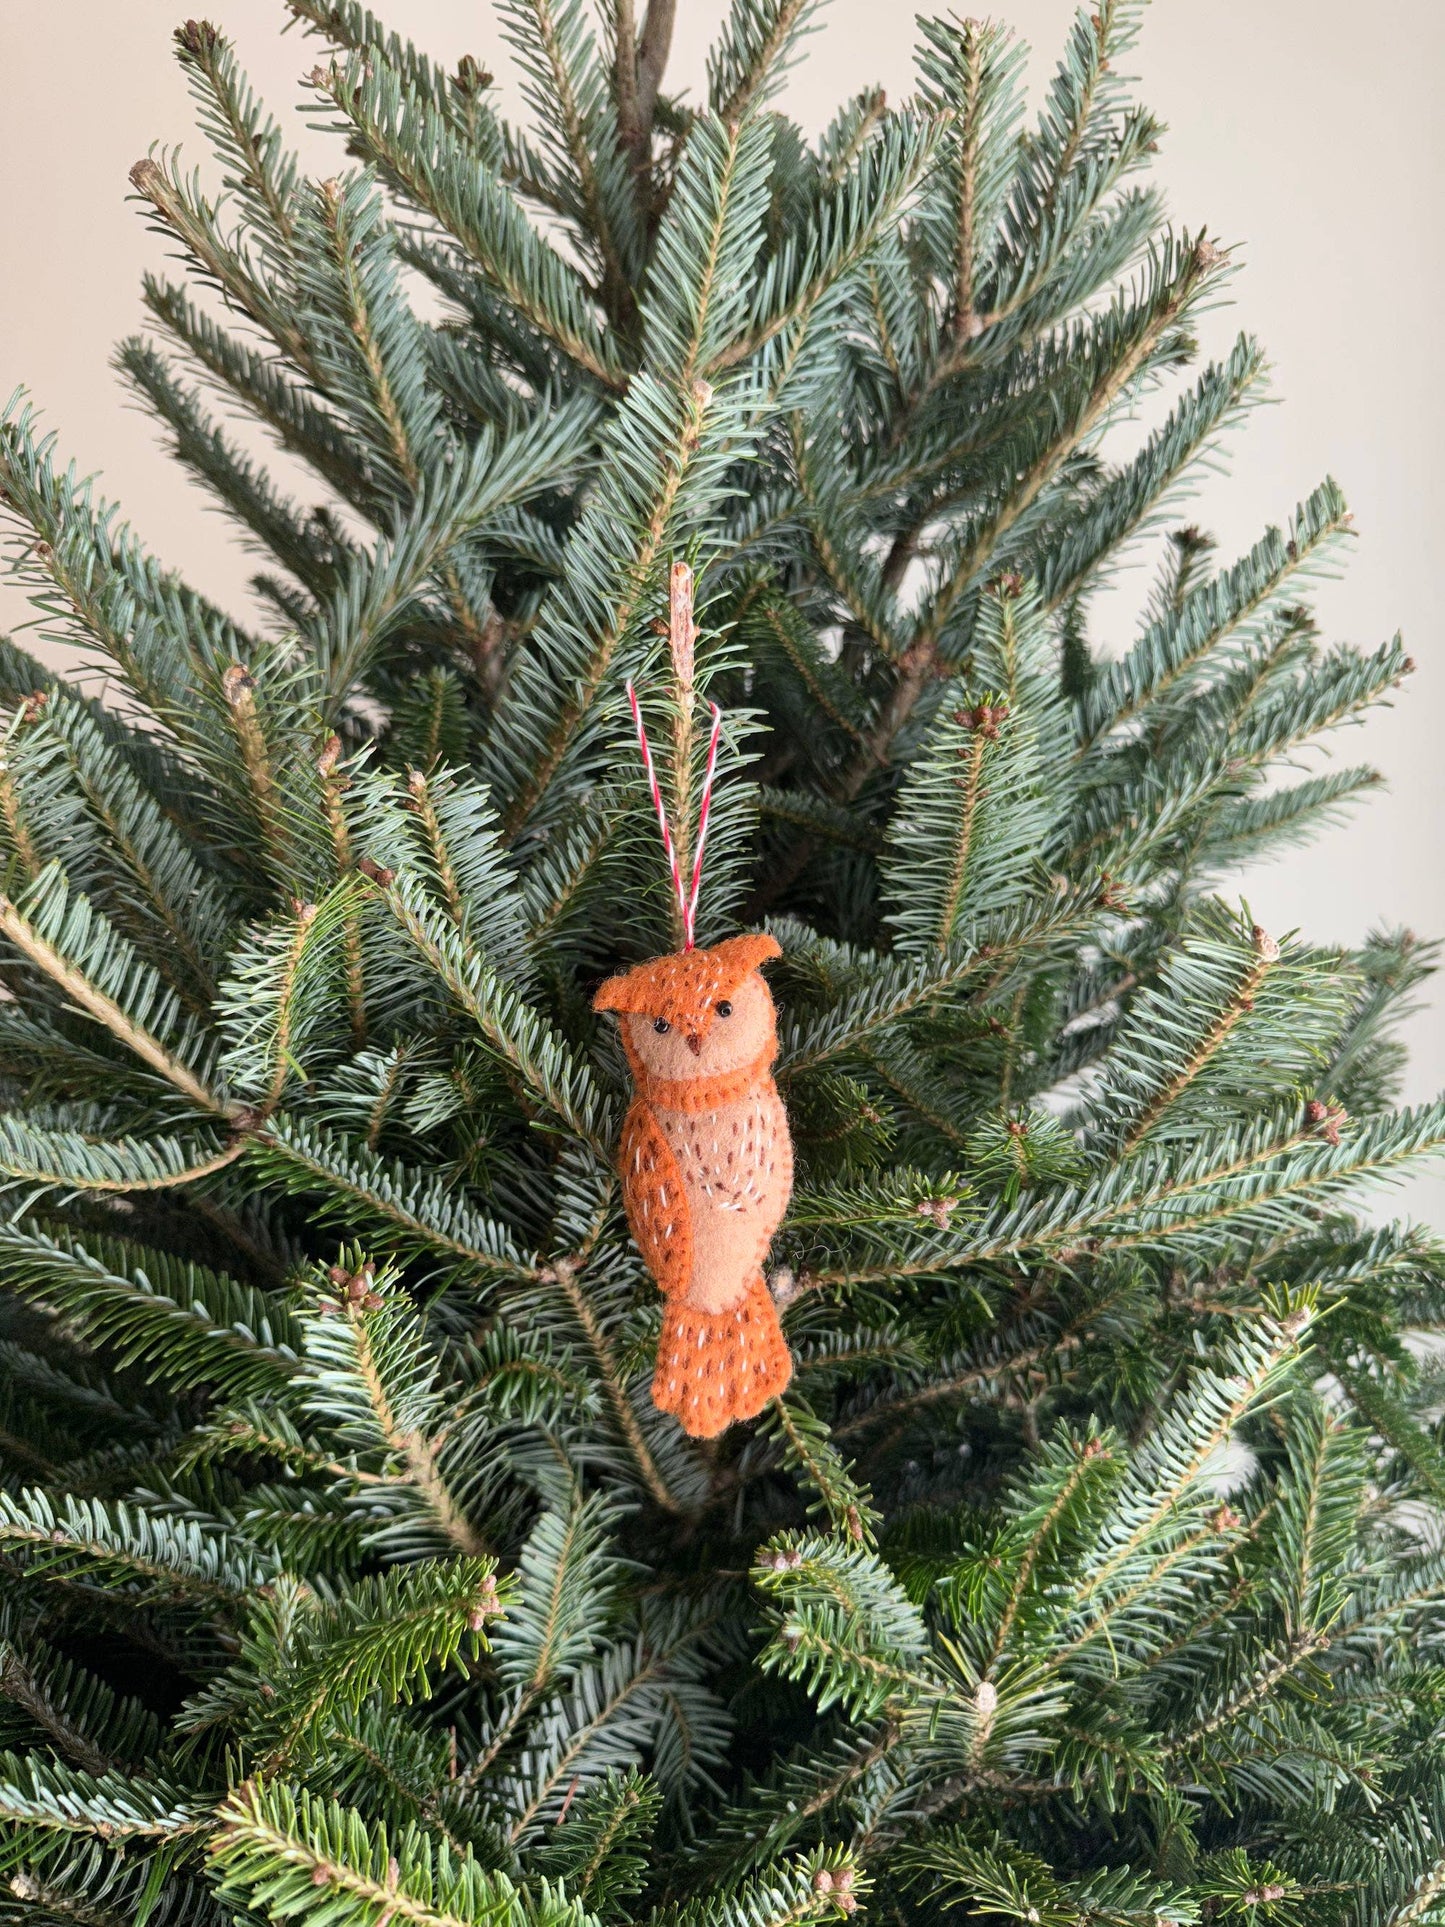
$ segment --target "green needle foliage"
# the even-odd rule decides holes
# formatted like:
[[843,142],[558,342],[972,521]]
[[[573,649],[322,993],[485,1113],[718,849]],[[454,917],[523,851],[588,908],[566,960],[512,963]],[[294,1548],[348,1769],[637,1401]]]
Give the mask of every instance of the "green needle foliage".
[[[335,178],[307,181],[219,29],[188,20],[175,39],[215,160],[194,176],[160,150],[131,176],[178,269],[145,285],[150,332],[120,348],[123,375],[260,561],[252,613],[228,616],[153,556],[16,399],[0,422],[0,504],[40,630],[106,676],[105,702],[0,643],[0,1571],[0,1919],[24,1923],[486,1927],[1008,1919],[1046,1927],[1422,1927],[1445,1918],[1445,1389],[1420,1336],[1445,1327],[1445,1253],[1421,1230],[1359,1213],[1366,1187],[1445,1147],[1445,1105],[1399,1111],[1396,1027],[1432,961],[1405,933],[1339,953],[1260,928],[1219,894],[1242,859],[1290,847],[1376,779],[1303,754],[1394,692],[1408,659],[1319,638],[1307,585],[1339,561],[1350,516],[1330,481],[1233,563],[1184,518],[1183,495],[1265,387],[1254,342],[1199,370],[1194,330],[1231,266],[1216,241],[1167,226],[1146,169],[1160,130],[1123,81],[1138,0],[1080,12],[1037,118],[1025,113],[1023,52],[1003,27],[945,17],[920,22],[915,97],[858,96],[814,143],[775,104],[817,14],[809,0],[730,0],[699,101],[668,92],[669,1],[499,0],[530,123],[508,125],[477,62],[444,72],[350,0],[286,0],[317,49],[305,100],[336,142]],[[679,941],[623,689],[640,688],[674,824],[692,823],[713,699],[726,714],[699,937],[770,926],[800,1180],[771,1273],[798,1369],[786,1398],[710,1447],[689,1442],[647,1397],[659,1302],[625,1229],[612,1161],[626,1090],[616,1036],[589,1011],[599,978]],[[659,634],[672,561],[696,566],[702,631],[688,682]],[[1098,594],[1123,559],[1154,552],[1158,580],[1136,636]],[[268,473],[238,419],[283,453]],[[1163,389],[1152,434],[1124,421]]]

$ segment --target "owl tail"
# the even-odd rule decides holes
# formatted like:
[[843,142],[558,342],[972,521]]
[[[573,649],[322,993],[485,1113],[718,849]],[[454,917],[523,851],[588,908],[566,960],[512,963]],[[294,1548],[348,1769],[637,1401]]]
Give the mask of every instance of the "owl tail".
[[686,1433],[699,1438],[716,1437],[731,1424],[755,1417],[769,1401],[783,1391],[791,1378],[792,1364],[775,1305],[759,1272],[736,1302],[719,1312],[706,1312],[676,1296],[665,1301],[652,1396],[658,1410],[675,1414]]

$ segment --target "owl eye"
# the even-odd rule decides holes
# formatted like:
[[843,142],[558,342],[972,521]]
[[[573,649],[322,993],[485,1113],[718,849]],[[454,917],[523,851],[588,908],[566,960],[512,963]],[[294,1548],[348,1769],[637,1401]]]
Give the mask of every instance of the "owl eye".
[[718,1003],[716,1009],[716,1013],[719,1018],[727,1019],[732,1013],[732,1005],[730,1001],[723,1000]]
[[670,1029],[670,1025],[666,1019],[660,1017],[654,1020],[653,1028],[656,1033],[660,1035],[667,1034]]

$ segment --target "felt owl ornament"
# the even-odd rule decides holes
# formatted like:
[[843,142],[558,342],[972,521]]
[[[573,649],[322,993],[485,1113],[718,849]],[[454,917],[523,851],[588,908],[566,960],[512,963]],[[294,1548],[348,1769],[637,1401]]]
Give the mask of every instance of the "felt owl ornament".
[[653,1387],[653,1401],[695,1437],[714,1438],[732,1423],[756,1416],[790,1381],[791,1359],[761,1266],[792,1191],[792,1152],[787,1117],[771,1072],[777,1049],[774,1004],[758,966],[782,953],[771,935],[741,935],[711,947],[662,956],[606,981],[594,997],[594,1009],[617,1012],[636,1092],[623,1127],[618,1157],[628,1226],[666,1300]]

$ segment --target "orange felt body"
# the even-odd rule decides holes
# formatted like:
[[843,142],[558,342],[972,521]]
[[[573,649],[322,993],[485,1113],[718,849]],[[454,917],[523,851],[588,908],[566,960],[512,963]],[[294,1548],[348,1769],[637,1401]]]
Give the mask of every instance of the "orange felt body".
[[637,1087],[624,1127],[618,1160],[629,1227],[666,1300],[653,1387],[654,1402],[695,1436],[710,1437],[758,1413],[791,1377],[791,1359],[760,1267],[786,1207],[793,1177],[787,1118],[770,1071],[777,1049],[772,1001],[757,965],[779,952],[775,939],[748,935],[711,948],[655,960],[603,985],[594,1005],[622,1013],[623,1039]]

